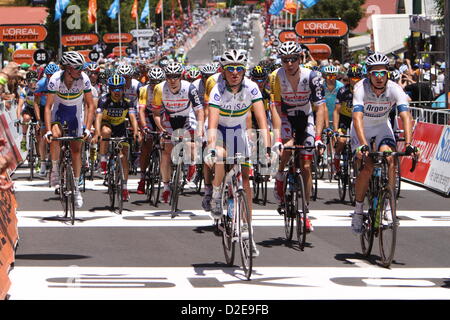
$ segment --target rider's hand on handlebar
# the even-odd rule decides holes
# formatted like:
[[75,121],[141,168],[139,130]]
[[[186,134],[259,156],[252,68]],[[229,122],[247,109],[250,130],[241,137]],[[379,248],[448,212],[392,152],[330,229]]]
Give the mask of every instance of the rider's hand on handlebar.
[[367,157],[369,152],[369,147],[366,145],[360,145],[356,150],[356,155],[358,159],[362,159],[364,154],[365,157]]
[[52,131],[48,131],[44,134],[43,138],[44,137],[48,144],[49,142],[50,144],[52,137]]
[[405,153],[409,155],[418,155],[420,153],[420,149],[414,146],[409,143],[409,145],[408,143],[405,149]]
[[212,167],[215,161],[216,156],[216,152],[217,153],[215,149],[210,149],[204,158],[205,163],[209,166]]

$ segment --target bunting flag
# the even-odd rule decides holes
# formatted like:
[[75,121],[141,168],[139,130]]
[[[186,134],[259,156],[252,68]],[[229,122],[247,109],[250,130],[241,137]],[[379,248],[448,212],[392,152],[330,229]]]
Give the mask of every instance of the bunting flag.
[[286,0],[285,3],[284,9],[283,10],[291,14],[296,14],[297,8],[297,3],[292,0]]
[[119,0],[114,0],[107,12],[108,17],[112,19],[116,19],[120,9],[120,4]]
[[134,2],[132,6],[131,13],[131,17],[132,19],[136,19],[138,15],[138,0],[134,0]]
[[56,0],[55,9],[55,14],[54,21],[61,19],[62,15],[70,2],[70,0]]
[[299,0],[303,5],[305,8],[309,8],[313,6],[319,2],[319,0]]
[[285,0],[274,0],[271,6],[270,5],[269,13],[273,15],[279,15],[279,14],[283,9],[285,5]]
[[145,21],[149,15],[149,0],[146,0],[146,1],[143,11],[141,12],[140,21],[144,23],[145,23]]
[[160,14],[162,9],[162,1],[164,0],[159,0],[158,4],[157,5],[155,10],[155,14]]
[[93,24],[96,22],[97,18],[97,0],[89,0],[88,11],[88,22],[89,24]]

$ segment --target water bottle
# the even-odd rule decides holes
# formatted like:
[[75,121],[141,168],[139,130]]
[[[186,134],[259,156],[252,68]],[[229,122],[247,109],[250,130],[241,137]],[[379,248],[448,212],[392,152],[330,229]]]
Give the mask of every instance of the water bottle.
[[234,199],[232,198],[230,198],[228,199],[227,214],[230,219],[232,219],[233,215],[234,205]]
[[91,161],[96,161],[97,155],[97,144],[93,144],[92,148],[90,150],[90,157]]
[[377,177],[381,177],[381,168],[377,167],[379,168],[375,168],[374,176],[375,175]]

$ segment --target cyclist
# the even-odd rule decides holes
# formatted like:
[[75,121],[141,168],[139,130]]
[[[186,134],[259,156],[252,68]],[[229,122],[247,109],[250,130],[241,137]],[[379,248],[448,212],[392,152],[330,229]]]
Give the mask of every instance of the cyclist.
[[[207,122],[208,114],[207,101],[205,101],[206,87],[206,82],[212,75],[216,74],[217,68],[213,64],[208,64],[200,67],[201,78],[194,81],[193,83],[197,90],[199,94],[200,100],[204,108],[205,126],[205,132],[207,132]],[[204,196],[202,202],[202,208],[206,211],[211,211],[211,203],[213,187],[212,186],[213,173],[211,169],[207,164],[203,164],[203,174],[205,189]],[[205,136],[203,142],[207,142]]]
[[[369,143],[373,138],[375,143],[374,148],[379,151],[391,151],[396,149],[396,140],[390,123],[388,119],[389,113],[395,105],[403,122],[407,153],[415,153],[417,149],[411,145],[411,117],[408,106],[408,100],[407,96],[399,85],[388,79],[389,58],[380,53],[375,53],[366,58],[368,77],[355,85],[353,93],[353,105],[352,122],[350,132],[352,144],[352,150],[356,152],[357,158],[361,160],[363,153],[367,154],[368,150],[373,150]],[[363,203],[365,195],[368,189],[369,180],[373,170],[373,164],[370,158],[366,158],[364,166],[357,176],[355,185],[356,193],[356,203],[352,221],[352,230],[359,235],[362,231],[362,223],[364,218]],[[395,168],[393,158],[388,160],[389,168],[389,185],[393,190],[395,185]]]
[[[348,84],[338,90],[335,102],[335,108],[333,114],[333,131],[343,134],[347,134],[350,129],[352,118],[353,94],[354,85],[362,79],[362,70],[357,66],[353,66],[347,71]],[[337,138],[335,149],[334,165],[336,170],[336,174],[340,175],[340,155],[344,148],[347,138]]]
[[[140,126],[143,131],[156,131],[157,129],[153,117],[151,106],[153,98],[154,87],[158,84],[165,80],[165,75],[163,70],[159,67],[154,66],[148,72],[149,83],[140,89],[139,106],[139,114]],[[142,143],[141,150],[140,166],[141,172],[141,178],[138,184],[137,193],[140,194],[145,194],[145,175],[149,162],[149,158],[152,147],[152,141],[150,137],[149,139]]]
[[133,78],[134,74],[135,74],[135,70],[132,65],[128,64],[121,64],[118,68],[116,73],[123,76],[126,80],[126,84],[124,90],[125,98],[131,101],[131,102],[136,110],[137,108],[139,96],[139,91],[142,85],[138,80]]
[[336,96],[338,92],[344,85],[341,81],[337,80],[337,76],[339,72],[339,68],[333,65],[324,66],[322,74],[325,76],[325,81],[323,85],[325,90],[325,96],[327,111],[324,115],[325,116],[325,120],[324,124],[325,128],[328,128],[333,120],[333,113],[335,108],[335,104]]
[[[247,62],[247,55],[241,50],[230,50],[224,52],[221,58],[222,74],[223,79],[214,86],[210,94],[208,124],[208,151],[205,162],[212,166],[215,153],[217,160],[214,167],[213,193],[212,198],[213,205],[211,212],[213,218],[220,219],[223,213],[221,194],[221,187],[225,173],[224,163],[221,159],[227,156],[231,156],[236,153],[240,153],[246,157],[250,157],[248,140],[246,131],[247,127],[248,111],[253,110],[263,137],[264,144],[267,148],[265,153],[267,158],[271,156],[270,140],[261,92],[256,84],[245,76],[245,66]],[[249,180],[250,166],[247,162],[242,168],[243,178],[243,185],[247,198],[248,206],[251,219],[252,205],[252,193]],[[259,254],[254,242],[253,245],[255,257]]]
[[[204,111],[197,90],[193,84],[182,79],[183,68],[181,64],[176,62],[170,62],[164,69],[166,80],[156,85],[154,89],[152,105],[153,117],[156,125],[159,130],[163,132],[171,133],[179,129],[186,130],[192,138],[194,130],[198,130],[196,136],[203,136],[204,118]],[[174,145],[166,144],[161,157],[161,174],[164,187],[162,199],[166,204],[169,201],[171,193],[170,185],[171,169],[172,160],[171,153]],[[195,155],[193,143],[187,142],[186,144],[191,153],[191,156]],[[189,166],[195,169],[195,165],[191,164]]]
[[[278,50],[278,54],[282,62],[282,67],[274,71],[276,73],[271,77],[272,82],[270,86],[271,90],[271,102],[275,104],[280,115],[289,121],[285,121],[282,131],[291,131],[295,137],[295,141],[292,137],[285,145],[290,146],[295,145],[314,146],[318,147],[323,144],[321,140],[321,135],[324,122],[324,114],[326,111],[324,92],[321,75],[307,68],[300,67],[302,49],[296,42],[288,41],[282,44]],[[305,197],[308,207],[312,186],[312,179],[311,164],[313,157],[313,151],[301,150],[301,169],[305,187]],[[280,202],[284,198],[283,187],[284,168],[291,154],[283,150],[281,157],[277,173],[275,177],[275,196]],[[309,218],[307,218],[306,225],[308,231],[313,231],[313,227]],[[313,110],[311,102],[317,110],[314,129]]]
[[[91,83],[88,76],[82,71],[84,67],[85,61],[84,57],[79,53],[74,51],[63,52],[60,63],[63,69],[53,74],[48,83],[48,94],[45,109],[45,125],[48,131],[44,136],[48,143],[50,143],[50,152],[52,164],[51,186],[56,187],[59,183],[59,167],[60,145],[58,141],[51,141],[51,137],[61,137],[63,134],[61,126],[66,122],[68,129],[65,135],[77,137],[83,135],[83,139],[86,140],[90,137],[90,129],[92,125],[95,108],[92,95]],[[82,207],[83,201],[79,188],[79,182],[81,167],[81,141],[71,141],[70,146],[72,155],[73,167],[75,182],[75,206],[78,208]],[[82,114],[86,112],[86,117]]]
[[188,70],[190,71],[187,71],[185,76],[187,81],[192,82],[193,82],[196,80],[200,79],[202,75],[201,74],[200,70],[196,67],[192,67]]
[[[17,120],[22,118],[22,122],[27,123],[31,121],[35,122],[36,118],[34,104],[34,100],[37,81],[37,73],[34,71],[28,71],[26,75],[26,85],[23,90],[20,90],[17,111]],[[27,140],[28,124],[22,124],[22,133],[23,135],[21,143],[21,150],[26,153],[27,149]],[[35,136],[38,138],[38,135]]]
[[91,82],[92,88],[92,92],[94,100],[94,102],[97,108],[98,102],[98,100],[102,94],[102,89],[99,80],[100,67],[95,63],[91,63],[87,65],[86,72],[88,75]]
[[[93,143],[97,143],[98,138],[123,137],[127,136],[125,119],[129,118],[133,131],[133,140],[139,140],[139,134],[138,125],[136,119],[136,110],[130,100],[126,99],[124,94],[126,81],[124,77],[119,75],[114,75],[108,79],[107,83],[109,88],[109,93],[100,98],[96,114],[95,126],[96,132],[92,140]],[[122,194],[123,201],[127,201],[131,198],[127,187],[127,183],[129,171],[128,156],[128,143],[123,143],[121,151],[124,177],[124,184]],[[101,167],[106,169],[106,157],[108,142],[101,142],[99,151]]]
[[47,172],[47,162],[46,164],[47,150],[45,139],[42,138],[46,132],[45,122],[44,120],[45,106],[47,97],[48,89],[48,82],[51,76],[56,72],[60,70],[60,67],[54,63],[50,63],[45,67],[44,72],[45,76],[40,79],[37,83],[37,87],[35,91],[34,107],[35,111],[36,118],[39,123],[40,130],[36,135],[39,139],[40,168],[39,175],[41,176],[45,176]]

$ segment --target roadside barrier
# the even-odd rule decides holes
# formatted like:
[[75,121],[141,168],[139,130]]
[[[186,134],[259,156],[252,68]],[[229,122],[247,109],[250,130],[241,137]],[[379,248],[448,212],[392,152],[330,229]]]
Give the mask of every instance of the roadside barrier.
[[410,102],[409,104],[411,113],[414,119],[418,121],[437,124],[446,125],[450,124],[450,109],[446,109],[432,108],[431,106],[437,102],[433,101],[422,101],[420,102]]
[[[4,190],[0,189],[0,299],[6,299],[11,283],[9,276],[9,272],[15,260],[15,250],[17,247],[19,237],[18,232],[16,211],[17,207],[16,199],[12,190]],[[19,147],[21,136],[21,130],[19,134],[13,124],[16,119],[16,112],[17,104],[13,101],[1,102],[0,103],[0,138],[5,139],[6,143],[1,152],[0,157],[7,157],[12,160],[8,169],[1,172],[2,176],[2,180],[0,180],[0,185],[4,184],[4,181],[10,181],[10,175],[24,159],[24,154],[19,151]]]

